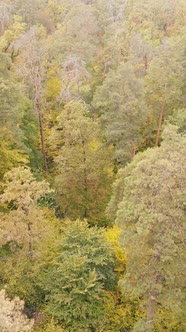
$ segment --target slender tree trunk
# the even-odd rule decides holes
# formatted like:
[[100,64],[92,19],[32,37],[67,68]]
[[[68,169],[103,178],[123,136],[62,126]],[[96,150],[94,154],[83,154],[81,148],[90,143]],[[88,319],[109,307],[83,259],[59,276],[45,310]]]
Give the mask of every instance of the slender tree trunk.
[[82,140],[83,152],[83,156],[84,172],[84,185],[85,201],[84,217],[85,218],[87,218],[87,195],[88,189],[87,176],[86,161],[85,143],[83,139]]
[[31,228],[31,222],[29,221],[27,225],[29,239],[28,246],[28,248],[30,260],[34,259],[33,258],[32,243]]
[[151,295],[150,295],[147,307],[147,315],[146,328],[146,332],[153,332],[154,325],[154,321],[156,306],[156,298],[153,294]]
[[28,235],[28,251],[30,260],[34,259],[33,258],[32,242],[31,226],[31,223],[28,218],[29,212],[28,208],[24,208],[24,213],[25,211],[27,225]]
[[146,146],[148,149],[151,145],[150,129],[150,117],[148,117],[146,122],[147,126],[147,131],[146,142]]
[[46,173],[48,173],[47,157],[46,152],[45,141],[44,136],[43,123],[42,116],[39,104],[39,102],[36,102],[35,106],[38,118],[40,133],[41,146],[43,162],[43,168]]
[[43,169],[47,174],[48,172],[47,157],[45,143],[44,132],[43,127],[43,123],[41,107],[42,85],[42,80],[41,69],[40,64],[38,65],[33,65],[32,70],[33,79],[34,91],[34,108],[38,118],[40,134],[41,148],[42,155],[43,161]]
[[146,53],[144,57],[144,62],[145,72],[145,74],[148,68],[148,59]]
[[131,153],[131,160],[132,158],[132,161],[135,156],[135,148],[132,148]]
[[159,141],[160,135],[162,124],[164,112],[165,104],[164,100],[163,100],[161,105],[159,117],[158,123],[158,127],[157,131],[156,136],[155,146],[158,146],[159,145]]

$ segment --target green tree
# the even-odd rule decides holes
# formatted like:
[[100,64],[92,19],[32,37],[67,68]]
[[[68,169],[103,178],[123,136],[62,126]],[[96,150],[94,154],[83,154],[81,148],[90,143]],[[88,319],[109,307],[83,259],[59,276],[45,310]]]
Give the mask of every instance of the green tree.
[[140,320],[133,331],[152,331],[156,321],[159,308],[169,309],[178,317],[183,314],[183,297],[182,293],[184,282],[183,260],[184,262],[184,239],[183,224],[185,220],[185,205],[186,183],[185,179],[186,163],[186,138],[183,134],[178,133],[178,127],[170,125],[165,130],[163,136],[164,140],[160,148],[150,149],[136,157],[131,164],[121,171],[119,178],[115,184],[114,194],[107,211],[109,214],[115,216],[116,223],[122,228],[121,243],[126,253],[127,259],[127,268],[124,280],[120,282],[124,292],[127,292],[133,296],[142,298],[146,307],[146,319]]
[[21,92],[22,86],[16,82],[16,78],[14,74],[9,71],[11,64],[11,58],[6,54],[0,51],[0,101],[1,99],[0,108],[0,178],[2,179],[4,173],[12,167],[21,164],[28,164],[28,159],[27,154],[28,150],[24,144],[22,139],[23,133],[21,129],[22,121],[24,114],[25,114],[28,102],[25,97],[23,97]]
[[83,103],[75,101],[67,104],[61,113],[58,118],[58,125],[55,129],[52,139],[59,149],[58,155],[55,159],[57,170],[57,175],[55,181],[55,185],[57,193],[57,200],[65,216],[76,219],[77,217],[86,218],[91,222],[96,223],[100,223],[104,222],[105,216],[104,211],[109,198],[110,190],[110,184],[112,177],[111,150],[106,148],[103,144],[99,126],[96,120],[92,119],[90,113],[87,108]]
[[22,17],[15,15],[13,24],[7,29],[6,30],[3,35],[0,39],[0,49],[4,52],[8,52],[10,55],[12,60],[12,62],[17,55],[18,57],[19,52],[19,48],[16,47],[16,43],[21,37],[24,33],[26,28],[26,24],[23,21]]
[[[61,21],[53,35],[54,39],[53,47],[54,46],[53,52],[57,53],[56,59],[60,59],[61,60],[70,55],[76,56],[82,60],[86,60],[86,63],[90,63],[92,60],[95,54],[97,42],[97,38],[99,33],[99,28],[95,13],[95,11],[92,6],[88,6],[80,2],[75,1],[73,5],[66,2],[69,5],[64,10],[64,14]],[[63,6],[65,7],[65,2]]]
[[48,0],[34,0],[31,2],[28,0],[10,0],[10,1],[12,5],[12,10],[14,14],[19,15],[23,18],[24,22],[26,22],[29,26],[29,27],[39,22],[39,16],[40,12],[44,10],[46,8]]
[[10,171],[6,173],[4,177],[3,192],[0,197],[1,204],[9,204],[8,207],[12,207],[7,213],[1,214],[1,245],[11,241],[15,242],[20,245],[24,245],[24,249],[29,255],[32,260],[35,246],[36,247],[40,240],[41,235],[45,237],[44,233],[48,227],[45,214],[37,204],[38,199],[43,195],[50,191],[48,184],[44,181],[38,183],[28,168],[22,167],[17,168],[14,168]]
[[13,169],[5,174],[4,179],[3,193],[0,196],[0,227],[1,231],[0,236],[0,263],[2,268],[0,272],[0,283],[5,286],[7,291],[10,296],[18,296],[25,301],[26,308],[31,315],[40,307],[44,299],[44,291],[41,286],[41,282],[43,270],[48,264],[55,252],[55,243],[59,233],[59,223],[55,216],[53,211],[38,205],[38,199],[42,196],[51,191],[47,183],[44,181],[37,182],[28,168],[22,167]]
[[0,6],[0,34],[3,35],[3,34],[11,22],[12,18],[12,5],[8,0],[6,1],[1,1]]
[[47,68],[46,70],[47,62],[47,56],[48,58],[47,50],[45,42],[46,32],[43,27],[32,26],[30,30],[26,33],[20,41],[20,46],[22,50],[21,54],[19,58],[20,62],[19,71],[20,75],[24,80],[27,84],[27,88],[28,94],[33,106],[33,112],[36,116],[39,125],[40,141],[41,150],[43,161],[43,168],[45,172],[48,172],[47,156],[46,147],[43,116],[44,102],[43,98],[45,91],[45,84],[47,73]]
[[103,124],[106,129],[106,133],[107,141],[113,144],[115,149],[115,157],[118,163],[123,164],[132,159],[142,140],[141,128],[144,124],[147,114],[143,96],[143,84],[142,80],[136,78],[132,67],[128,62],[119,66],[116,71],[111,70],[104,81],[102,86],[98,87],[94,99],[94,104],[97,110],[100,111]]
[[114,272],[115,260],[112,251],[107,242],[103,231],[94,227],[90,228],[86,222],[78,221],[64,225],[62,237],[58,245],[57,253],[47,274],[45,285],[46,291],[48,292],[47,299],[47,309],[49,313],[63,323],[66,328],[70,331],[79,331],[86,330],[94,331],[97,324],[103,314],[103,307],[104,289],[112,289],[116,281],[116,277]]
[[183,107],[183,91],[185,82],[184,75],[184,69],[185,65],[184,54],[185,51],[183,45],[184,35],[180,38],[173,38],[166,41],[161,45],[157,51],[157,54],[151,62],[145,79],[146,97],[146,101],[150,111],[152,112],[153,116],[156,120],[157,125],[155,129],[156,133],[155,145],[158,146],[160,139],[162,128],[163,121],[166,119],[173,109]]
[[147,0],[137,1],[129,0],[126,8],[127,22],[130,31],[139,33],[140,31],[147,42],[155,46],[159,45],[164,37],[169,36],[174,25],[176,20],[177,11],[181,4],[182,0],[175,1],[173,0],[158,0],[154,2]]

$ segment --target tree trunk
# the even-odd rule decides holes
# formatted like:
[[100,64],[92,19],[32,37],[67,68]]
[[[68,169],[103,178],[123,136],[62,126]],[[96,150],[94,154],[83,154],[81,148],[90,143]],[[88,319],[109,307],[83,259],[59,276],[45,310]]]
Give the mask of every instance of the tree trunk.
[[133,157],[134,158],[136,153],[135,152],[135,148],[133,147],[131,151],[131,158],[133,161]]
[[162,125],[163,118],[164,112],[165,103],[163,100],[162,102],[160,111],[158,123],[158,127],[156,135],[155,147],[156,145],[156,148],[159,144],[160,133]]
[[149,148],[150,146],[150,117],[148,117],[146,123],[146,129],[147,127],[146,131],[147,129],[146,140],[146,148]]
[[28,222],[27,226],[29,239],[28,248],[30,260],[34,259],[33,258],[32,243],[31,228],[31,222]]
[[32,243],[32,238],[31,227],[31,223],[28,218],[29,213],[29,209],[28,208],[24,208],[24,210],[26,217],[27,222],[28,238],[28,252],[30,260],[34,259],[33,258]]
[[88,190],[87,177],[86,160],[85,144],[83,138],[82,140],[83,152],[83,156],[84,172],[84,185],[85,201],[84,217],[85,218],[87,218],[87,194]]
[[43,121],[42,117],[41,106],[42,86],[41,82],[42,82],[41,68],[40,65],[38,65],[34,64],[32,67],[33,82],[34,90],[34,100],[33,98],[34,104],[34,108],[38,118],[40,134],[41,148],[42,155],[43,161],[43,169],[47,174],[48,172],[47,158],[46,151],[45,142],[43,126]]
[[152,332],[154,327],[154,321],[156,305],[157,301],[156,303],[156,297],[152,295],[150,295],[147,307],[147,315],[146,328],[146,332]]
[[44,134],[43,125],[42,116],[39,104],[37,101],[36,105],[35,105],[38,118],[40,133],[41,146],[43,162],[43,168],[46,173],[48,173],[48,169],[47,160],[45,144]]
[[148,67],[148,59],[146,53],[144,57],[144,62],[145,72],[146,74]]

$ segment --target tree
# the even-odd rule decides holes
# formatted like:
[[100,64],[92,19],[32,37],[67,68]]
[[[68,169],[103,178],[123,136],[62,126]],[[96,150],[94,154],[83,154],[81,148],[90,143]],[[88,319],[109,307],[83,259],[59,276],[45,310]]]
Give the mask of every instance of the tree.
[[19,299],[20,298],[15,298],[11,301],[7,296],[6,292],[4,289],[0,291],[0,330],[3,332],[9,332],[13,331],[18,332],[20,331],[25,332],[31,331],[31,330],[33,326],[33,320],[29,320],[25,314],[23,314],[24,306],[24,302]]
[[32,0],[32,2],[31,2],[28,0],[11,0],[14,14],[20,15],[23,19],[29,26],[29,27],[33,25],[38,23],[39,19],[38,20],[40,11],[42,11],[46,8],[47,4],[48,1],[44,0]]
[[11,11],[12,13],[12,6],[10,2],[8,1],[4,1],[0,3],[0,35],[2,35],[5,31],[7,27],[10,23],[12,18]]
[[4,52],[10,53],[12,61],[13,61],[16,56],[18,56],[19,52],[19,49],[16,49],[16,41],[18,41],[24,33],[26,28],[26,24],[23,21],[22,17],[15,15],[13,24],[5,31],[3,35],[0,39],[0,49]]
[[64,61],[61,72],[60,77],[61,75],[62,87],[60,97],[61,97],[63,101],[67,101],[67,102],[78,97],[79,99],[81,96],[81,88],[82,84],[86,82],[89,77],[90,80],[90,75],[86,69],[85,64],[80,58],[71,55],[67,57]]
[[97,121],[91,118],[91,114],[83,103],[76,101],[67,104],[61,113],[58,118],[58,126],[55,128],[52,140],[56,143],[59,150],[58,155],[55,159],[57,170],[57,175],[55,181],[55,185],[57,193],[57,200],[65,216],[72,218],[87,218],[90,222],[97,223],[105,222],[104,210],[109,198],[110,188],[110,183],[112,176],[112,167],[110,159],[110,150],[103,146],[100,130]]
[[148,0],[136,1],[129,0],[128,2],[126,14],[127,14],[127,24],[129,28],[129,31],[140,33],[141,32],[147,42],[155,46],[159,45],[164,37],[169,35],[173,26],[174,26],[178,9],[182,0],[175,1],[173,0],[158,0],[155,2],[149,2]]
[[135,34],[131,34],[130,43],[130,52],[129,59],[133,66],[135,71],[138,76],[144,76],[147,72],[150,63],[153,57],[153,49],[151,45],[146,42],[145,42],[144,38],[141,33],[137,33]]
[[173,109],[178,108],[183,106],[183,99],[184,77],[184,49],[182,44],[183,42],[182,38],[174,38],[167,41],[159,47],[159,51],[150,64],[145,81],[146,93],[146,101],[149,108],[153,115],[156,120],[157,125],[156,130],[156,134],[155,145],[158,146],[159,144],[162,127],[163,122],[171,112]]
[[1,237],[0,242],[1,246],[12,241],[20,245],[24,245],[24,249],[29,255],[30,259],[33,259],[34,250],[42,237],[43,237],[48,227],[45,213],[37,204],[38,199],[43,195],[50,191],[48,184],[45,181],[37,182],[28,168],[23,167],[13,168],[13,169],[5,174],[4,179],[3,193],[1,194],[0,199],[1,204],[5,203],[12,207],[8,213],[1,214]]
[[47,298],[47,309],[50,314],[61,322],[68,331],[82,331],[82,329],[86,331],[95,331],[95,327],[99,320],[103,314],[103,307],[104,289],[113,289],[116,277],[113,270],[115,264],[115,260],[111,249],[108,244],[104,235],[104,231],[93,227],[91,229],[86,222],[78,221],[68,223],[64,226],[61,240],[59,242],[57,253],[46,276],[45,287],[48,293]]
[[41,325],[37,327],[34,330],[34,332],[66,332],[62,326],[56,323],[54,319],[53,318],[48,322],[46,324],[46,320],[44,326],[43,324],[39,324]]
[[88,6],[80,2],[75,1],[73,5],[68,4],[67,8],[64,12],[65,14],[53,36],[54,40],[53,47],[54,47],[53,51],[59,55],[54,58],[59,59],[61,63],[64,57],[71,56],[79,58],[89,64],[92,61],[95,54],[97,42],[98,32],[99,34],[99,28],[94,9],[90,6]]
[[[45,138],[44,132],[43,109],[43,99],[46,77],[47,54],[47,50],[44,44],[44,40],[45,32],[44,28],[40,27],[33,26],[23,37],[19,42],[22,49],[22,52],[19,58],[21,61],[20,72],[24,81],[26,81],[28,85],[29,96],[33,104],[33,110],[37,118],[39,125],[40,139],[41,145],[41,149],[43,161],[43,168],[46,173],[48,172],[47,156]],[[24,66],[22,65],[24,62]]]
[[142,80],[136,78],[133,69],[129,63],[126,63],[119,66],[116,71],[111,70],[104,81],[102,86],[98,87],[94,99],[94,104],[96,108],[101,114],[101,119],[106,130],[106,137],[108,142],[113,144],[115,149],[115,160],[122,165],[131,160],[134,156],[136,151],[141,143],[142,137],[140,130],[144,123],[147,115],[147,113],[143,97],[143,84]]
[[25,306],[30,316],[43,304],[45,292],[41,286],[41,282],[43,271],[49,263],[55,252],[55,243],[59,235],[59,222],[55,217],[54,211],[50,210],[45,207],[39,206],[38,200],[44,195],[51,192],[47,183],[44,181],[37,182],[28,168],[22,167],[14,168],[4,176],[4,181],[3,192],[0,196],[0,226],[1,230],[0,237],[0,263],[2,268],[0,272],[0,282],[2,286],[6,288],[8,295],[12,297],[17,296],[25,301]]
[[22,132],[22,141],[26,149],[27,154],[29,159],[29,168],[30,166],[32,172],[36,175],[37,178],[42,178],[43,172],[43,164],[42,155],[40,147],[40,140],[39,125],[37,119],[33,113],[32,108],[32,107],[29,102],[28,107],[22,119],[22,122],[20,128]]
[[16,82],[16,77],[8,70],[11,65],[11,59],[6,53],[0,52],[0,98],[1,101],[0,106],[0,174],[1,180],[5,172],[8,171],[11,167],[16,166],[21,164],[24,165],[28,163],[28,159],[27,154],[28,150],[24,144],[22,139],[23,133],[21,129],[22,121],[23,117],[26,112],[28,102],[26,98],[22,96],[21,90],[22,86]]
[[100,320],[99,325],[98,331],[119,332],[125,331],[127,332],[131,331],[136,321],[138,321],[140,317],[143,317],[143,311],[139,304],[140,304],[140,300],[133,300],[121,294],[120,290],[113,292],[107,292],[104,301],[104,317]]
[[119,228],[118,227],[114,225],[112,228],[107,228],[106,233],[106,237],[108,240],[112,245],[116,259],[118,263],[118,264],[115,269],[119,276],[123,276],[123,272],[125,271],[126,265],[126,257],[122,247],[119,244],[119,237],[121,232]]
[[184,258],[184,238],[183,225],[185,218],[185,205],[186,183],[185,179],[186,163],[186,139],[184,135],[177,132],[178,128],[170,124],[163,133],[164,140],[160,148],[150,149],[134,158],[133,162],[124,169],[120,171],[120,176],[115,184],[113,197],[108,208],[108,214],[115,216],[116,223],[122,228],[121,244],[126,253],[127,259],[127,268],[124,280],[120,283],[124,292],[127,292],[133,296],[142,298],[146,307],[146,319],[140,320],[133,331],[145,331],[152,332],[156,322],[159,307],[168,308],[179,316],[182,312],[183,298],[181,291],[183,290],[184,278],[183,264]]

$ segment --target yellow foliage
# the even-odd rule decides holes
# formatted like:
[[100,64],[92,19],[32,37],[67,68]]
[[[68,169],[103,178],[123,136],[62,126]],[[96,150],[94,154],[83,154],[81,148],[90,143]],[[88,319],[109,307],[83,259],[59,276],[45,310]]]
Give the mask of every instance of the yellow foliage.
[[97,332],[111,332],[130,331],[134,325],[135,322],[141,317],[142,313],[139,307],[138,301],[134,301],[123,299],[121,293],[119,292],[105,292],[104,305],[104,310],[105,314],[103,318],[98,327]]
[[125,254],[123,250],[119,244],[119,237],[121,232],[119,228],[117,226],[113,226],[113,227],[106,230],[106,237],[108,241],[112,244],[114,250],[115,256],[118,262],[118,265],[115,270],[120,274],[124,272],[126,264],[126,258]]
[[45,94],[47,99],[50,100],[55,100],[55,99],[59,94],[61,89],[61,85],[59,80],[56,76],[52,76],[51,78],[50,76],[46,84],[46,90]]
[[96,140],[92,140],[92,141],[88,143],[89,148],[93,151],[97,151],[100,147],[101,146],[100,142],[99,142]]
[[11,44],[13,42],[19,38],[20,38],[23,33],[24,33],[26,28],[26,24],[23,21],[22,17],[17,15],[14,15],[14,21],[13,23],[8,30],[6,30],[2,37],[0,39],[0,49],[3,50],[6,48],[8,48]]
[[9,141],[3,140],[1,140],[0,143],[0,177],[1,179],[6,171],[7,171],[13,167],[20,165],[27,165],[29,161],[27,156],[26,153],[25,153],[17,148],[12,148],[13,143]]
[[44,327],[43,325],[34,329],[34,332],[65,332],[64,328],[61,326],[56,324],[54,320],[55,319],[51,319],[48,323],[45,323]]
[[15,34],[15,36],[18,36],[25,32],[26,27],[26,23],[24,21],[23,23],[23,19],[22,17],[18,15],[14,15],[14,22],[12,26],[12,29],[11,29]]

